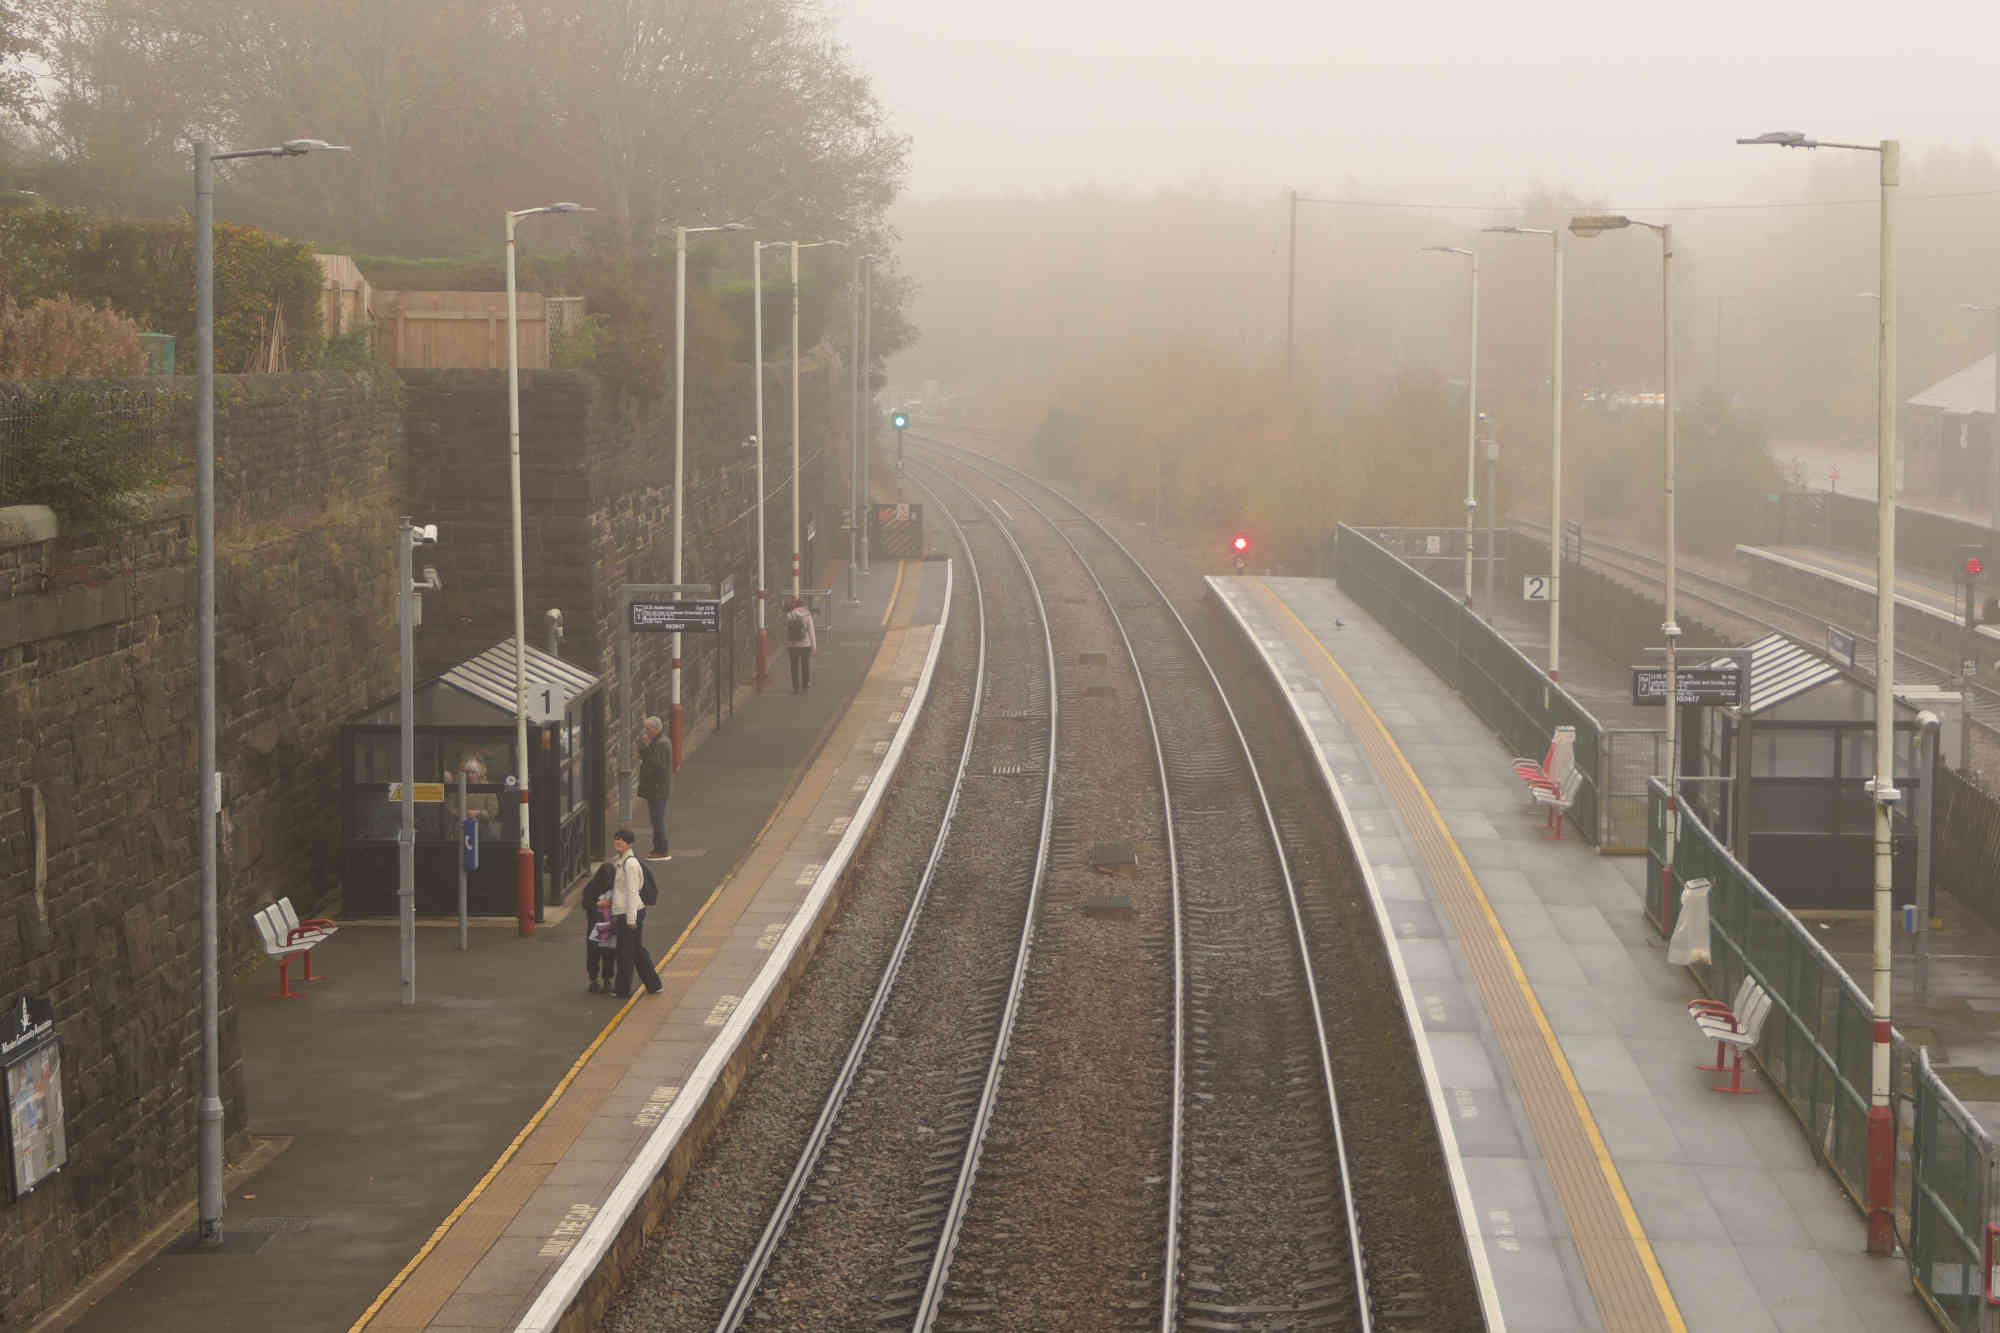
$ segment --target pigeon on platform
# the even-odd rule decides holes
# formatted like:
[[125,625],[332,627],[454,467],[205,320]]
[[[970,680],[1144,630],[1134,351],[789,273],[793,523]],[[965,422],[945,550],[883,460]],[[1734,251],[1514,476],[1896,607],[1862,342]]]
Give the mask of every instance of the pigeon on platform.
[[1337,617],[1334,623],[1336,629],[1344,629],[1346,626],[1344,621],[1338,618]]

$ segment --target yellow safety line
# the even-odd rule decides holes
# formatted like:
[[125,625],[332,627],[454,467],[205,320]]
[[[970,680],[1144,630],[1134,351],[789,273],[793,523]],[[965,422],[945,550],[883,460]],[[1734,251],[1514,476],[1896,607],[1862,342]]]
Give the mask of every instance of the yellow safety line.
[[907,562],[899,559],[897,574],[897,579],[879,627],[886,630],[891,617],[896,609],[897,601],[903,582]]
[[1511,970],[1582,1123],[1602,1173],[1667,1320],[1676,1333],[1686,1333],[1686,1325],[1588,1104],[1507,934],[1477,878],[1425,787],[1385,724],[1321,639],[1310,629],[1284,599],[1273,593],[1272,597],[1312,643],[1348,687],[1414,785],[1451,854],[1464,875]]

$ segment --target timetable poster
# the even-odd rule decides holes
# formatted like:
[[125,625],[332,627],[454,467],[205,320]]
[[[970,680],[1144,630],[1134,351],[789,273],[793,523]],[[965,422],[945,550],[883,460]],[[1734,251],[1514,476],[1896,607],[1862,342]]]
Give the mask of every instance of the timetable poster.
[[26,1195],[43,1180],[66,1164],[67,1154],[62,1100],[60,1043],[48,1041],[23,1058],[5,1067],[5,1074],[13,1192],[16,1198]]

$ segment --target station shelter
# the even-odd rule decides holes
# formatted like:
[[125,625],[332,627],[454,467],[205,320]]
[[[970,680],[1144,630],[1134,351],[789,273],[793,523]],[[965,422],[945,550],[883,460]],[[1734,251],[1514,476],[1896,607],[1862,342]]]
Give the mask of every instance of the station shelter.
[[[1701,818],[1767,888],[1789,908],[1797,910],[1869,909],[1873,892],[1873,804],[1868,784],[1875,771],[1873,685],[1782,634],[1772,633],[1750,645],[1750,689],[1746,707],[1683,707],[1682,793]],[[1918,709],[1899,698],[1895,710],[1895,783],[1903,794],[1892,816],[1893,891],[1897,904],[1915,901],[1917,832],[1913,819],[1918,786],[1931,776],[1916,773]],[[1733,780],[1747,770],[1749,783]]]
[[[468,815],[475,821],[480,863],[466,874],[469,914],[512,917],[517,911],[516,871],[520,802],[515,797],[515,649],[510,638],[414,688],[415,781],[445,784],[445,801],[416,804],[415,910],[422,915],[455,915],[462,838],[457,779],[467,775]],[[605,697],[599,678],[534,646],[526,649],[526,678],[530,701],[558,703],[559,710],[531,708],[530,718],[545,712],[552,720],[528,723],[531,841],[536,856],[536,919],[604,855]],[[343,727],[340,737],[343,912],[350,916],[387,916],[397,911],[400,753],[400,699],[392,698]]]

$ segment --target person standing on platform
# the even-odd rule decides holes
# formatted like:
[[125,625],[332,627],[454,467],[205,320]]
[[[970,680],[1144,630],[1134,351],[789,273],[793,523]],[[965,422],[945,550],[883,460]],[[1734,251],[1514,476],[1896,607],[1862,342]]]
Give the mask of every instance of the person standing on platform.
[[667,805],[672,783],[672,762],[660,717],[653,715],[644,719],[640,751],[640,762],[636,793],[647,804],[651,825],[651,859],[671,860],[667,813]]
[[816,631],[812,612],[804,599],[794,599],[791,609],[787,612],[785,630],[793,693],[809,692],[811,680],[811,661],[816,649]]
[[642,932],[645,908],[642,894],[646,873],[633,849],[635,835],[629,830],[620,829],[613,837],[614,861],[618,868],[612,901],[617,955],[616,961],[615,994],[622,999],[631,996],[634,970],[650,994],[658,994],[663,987],[651,958],[644,946]]

